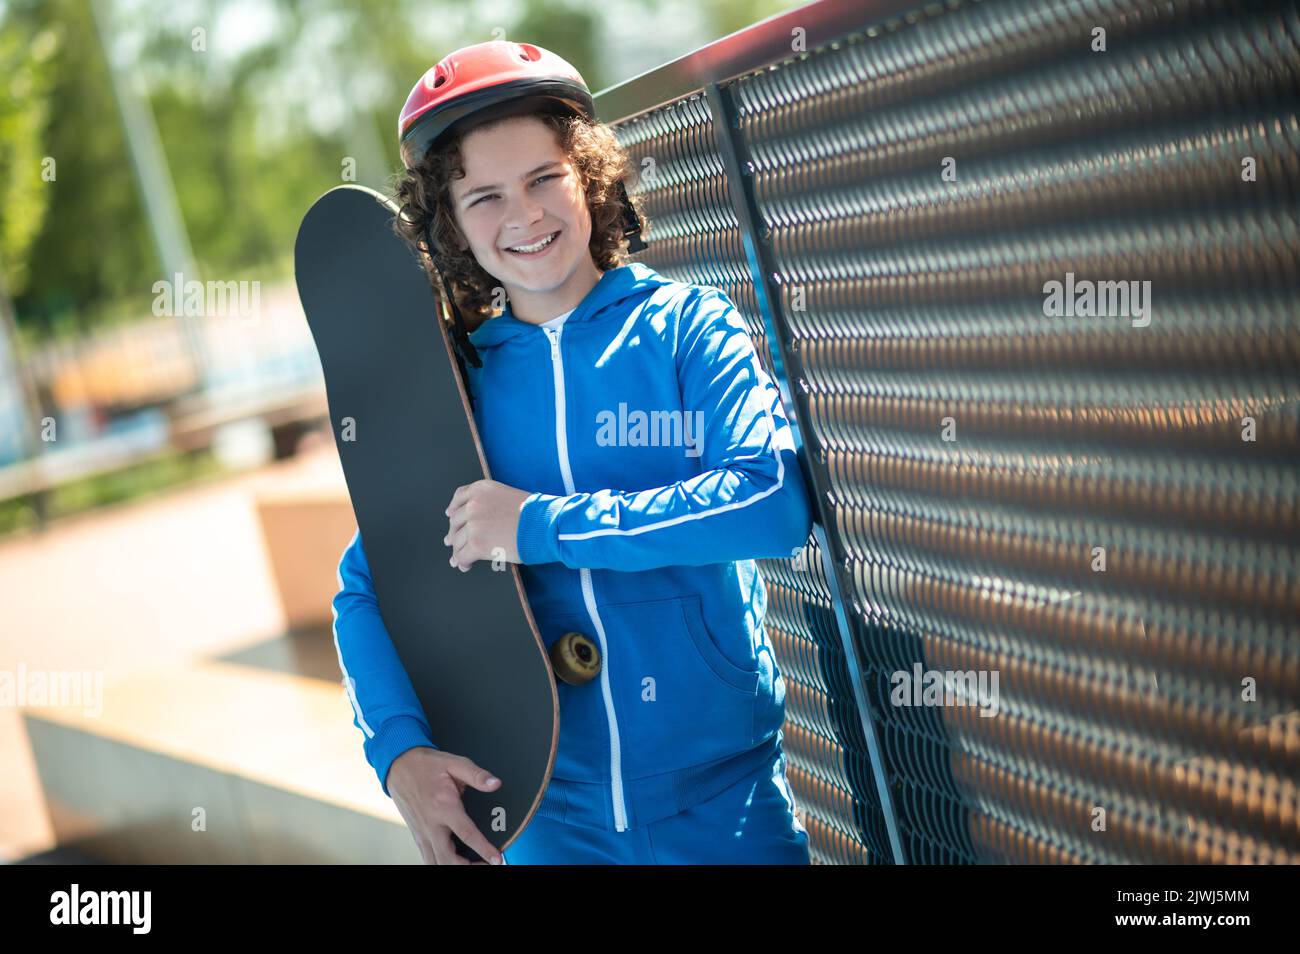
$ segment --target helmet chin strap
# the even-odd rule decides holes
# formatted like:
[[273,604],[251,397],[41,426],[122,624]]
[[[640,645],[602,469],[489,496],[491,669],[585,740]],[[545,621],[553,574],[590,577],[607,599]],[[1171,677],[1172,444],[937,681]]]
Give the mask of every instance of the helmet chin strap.
[[433,240],[431,226],[426,224],[425,229],[426,245],[435,270],[440,279],[456,325],[453,331],[453,346],[463,367],[467,360],[476,368],[482,368],[482,363],[470,339],[468,330],[449,283],[439,268],[436,251],[436,246]]
[[472,416],[475,405],[475,400],[466,371],[466,363],[470,361],[476,369],[482,367],[482,363],[469,337],[467,328],[449,283],[439,268],[431,228],[427,223],[425,229],[426,247],[432,264],[439,277],[444,293],[453,315],[455,326],[452,332],[452,343]]
[[641,239],[642,222],[631,202],[624,183],[621,179],[618,184],[618,193],[623,206],[623,234],[628,240],[628,253],[636,253],[644,250],[649,246]]

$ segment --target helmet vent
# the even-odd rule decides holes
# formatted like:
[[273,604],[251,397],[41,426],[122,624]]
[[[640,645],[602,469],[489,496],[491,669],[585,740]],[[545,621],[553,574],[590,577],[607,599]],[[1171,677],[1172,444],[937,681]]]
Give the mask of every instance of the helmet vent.
[[431,90],[437,89],[446,84],[449,80],[449,76],[450,70],[446,68],[441,62],[427,72],[424,81],[425,87]]
[[541,59],[541,51],[536,47],[530,44],[519,44],[520,58],[526,61],[534,62]]

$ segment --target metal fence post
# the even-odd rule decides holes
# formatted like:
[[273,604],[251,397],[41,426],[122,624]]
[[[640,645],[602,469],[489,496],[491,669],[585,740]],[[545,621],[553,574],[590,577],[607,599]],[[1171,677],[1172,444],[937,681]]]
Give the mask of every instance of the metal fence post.
[[830,482],[819,459],[805,445],[800,421],[808,419],[809,412],[802,388],[791,388],[790,379],[800,380],[802,373],[801,359],[791,348],[785,334],[787,326],[774,276],[776,271],[769,248],[758,232],[759,217],[748,170],[749,155],[744,141],[735,133],[736,115],[733,98],[715,82],[703,88],[714,119],[715,141],[725,168],[733,209],[736,213],[749,268],[766,331],[770,359],[785,408],[789,412],[796,451],[814,499],[814,533],[824,561],[824,567],[870,761],[895,863],[907,864],[875,724],[865,686],[862,667],[848,620],[843,594],[849,590],[849,582],[841,576],[841,565],[833,550]]

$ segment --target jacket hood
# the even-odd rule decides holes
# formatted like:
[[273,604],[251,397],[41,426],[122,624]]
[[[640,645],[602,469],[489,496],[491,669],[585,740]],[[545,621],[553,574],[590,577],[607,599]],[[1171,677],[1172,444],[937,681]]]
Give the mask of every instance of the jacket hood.
[[[596,284],[570,314],[565,323],[593,320],[609,309],[617,306],[629,299],[640,299],[662,286],[674,284],[673,280],[663,277],[647,265],[640,263],[630,263],[604,272]],[[501,315],[488,319],[468,336],[475,348],[491,348],[538,326],[514,317],[511,303],[508,299]]]

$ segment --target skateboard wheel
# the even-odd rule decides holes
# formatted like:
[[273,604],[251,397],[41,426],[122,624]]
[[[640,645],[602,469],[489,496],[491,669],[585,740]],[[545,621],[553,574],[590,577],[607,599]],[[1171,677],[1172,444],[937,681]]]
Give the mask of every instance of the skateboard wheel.
[[571,685],[582,685],[592,680],[600,672],[601,660],[599,648],[587,635],[576,632],[567,632],[550,647],[549,656],[557,678]]

